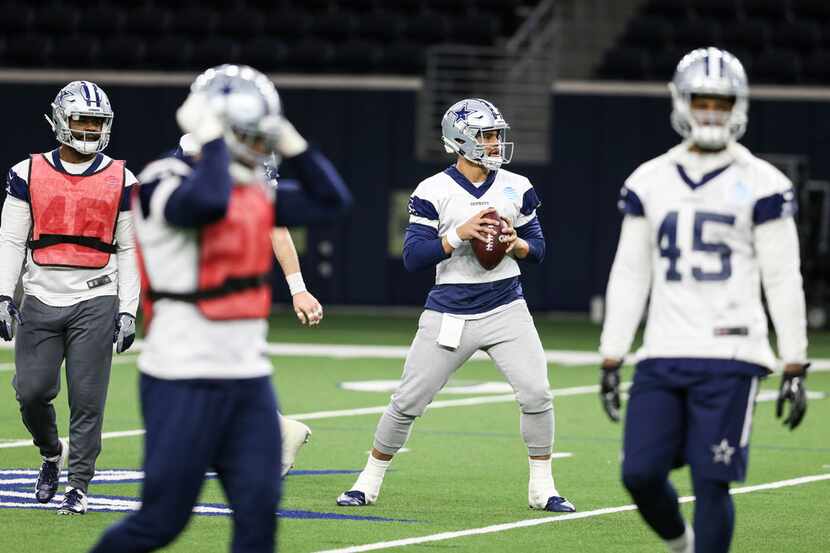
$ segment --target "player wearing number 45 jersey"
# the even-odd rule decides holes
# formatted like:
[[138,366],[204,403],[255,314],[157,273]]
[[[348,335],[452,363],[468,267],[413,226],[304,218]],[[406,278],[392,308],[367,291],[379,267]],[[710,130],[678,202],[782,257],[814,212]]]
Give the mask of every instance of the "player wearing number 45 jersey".
[[[637,169],[626,181],[619,204],[625,216],[607,293],[607,314],[601,339],[603,407],[613,420],[619,420],[618,368],[629,348],[650,292],[651,298],[643,346],[639,351],[625,424],[622,478],[645,520],[674,553],[716,553],[728,551],[734,525],[734,510],[729,493],[729,482],[745,479],[753,409],[758,384],[777,364],[767,338],[767,321],[760,295],[763,288],[778,338],[778,353],[785,365],[776,412],[791,404],[785,424],[794,429],[805,415],[806,338],[805,305],[799,266],[799,245],[794,221],[795,199],[789,179],[737,143],[747,125],[747,80],[741,63],[727,51],[709,48],[693,51],[681,60],[670,88],[673,98],[672,126],[684,137],[683,143]],[[671,469],[689,463],[696,498],[693,528],[685,524],[678,507],[677,496],[667,477]]]

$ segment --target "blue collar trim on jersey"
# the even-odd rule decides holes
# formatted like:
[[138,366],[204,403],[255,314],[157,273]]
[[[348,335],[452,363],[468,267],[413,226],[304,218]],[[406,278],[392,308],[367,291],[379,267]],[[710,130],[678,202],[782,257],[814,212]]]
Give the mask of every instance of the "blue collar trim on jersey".
[[[103,153],[98,152],[95,157],[90,166],[79,175],[81,176],[89,176],[95,173],[103,161]],[[60,158],[59,149],[52,150],[52,159],[54,167],[60,171],[69,174],[64,167]]]
[[470,182],[457,168],[455,165],[450,165],[444,172],[469,193],[477,199],[481,198],[489,189],[496,177],[497,171],[490,171],[483,184],[477,187]]
[[693,190],[704,185],[705,184],[718,176],[731,166],[731,163],[705,174],[701,177],[700,181],[696,182],[688,176],[683,167],[680,163],[676,164],[679,175],[688,186]]

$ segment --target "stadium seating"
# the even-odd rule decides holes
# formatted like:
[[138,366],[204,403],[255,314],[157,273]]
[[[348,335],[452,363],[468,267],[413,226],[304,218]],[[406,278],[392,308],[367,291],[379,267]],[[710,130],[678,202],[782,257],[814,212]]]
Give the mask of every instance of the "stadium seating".
[[736,54],[748,70],[751,83],[776,84],[830,84],[830,70],[820,65],[828,61],[827,54],[830,49],[830,0],[649,0],[629,22],[617,42],[607,50],[595,73],[600,78],[665,81],[670,78],[673,70],[683,53],[695,48],[713,45],[724,48]]
[[0,24],[0,67],[67,68],[198,70],[209,64],[243,60],[267,71],[417,74],[423,72],[427,47],[443,43],[497,45],[508,39],[521,23],[521,7],[534,4],[533,0],[397,0],[393,2],[377,0],[243,0],[230,3],[219,0],[182,0],[178,2],[123,0],[116,2],[68,0],[32,0],[24,3],[2,0]]

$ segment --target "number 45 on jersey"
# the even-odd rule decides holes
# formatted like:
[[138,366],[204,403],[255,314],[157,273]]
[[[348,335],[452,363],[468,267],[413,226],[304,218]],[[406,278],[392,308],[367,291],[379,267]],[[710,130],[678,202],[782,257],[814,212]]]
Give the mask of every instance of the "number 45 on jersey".
[[[723,281],[729,279],[732,273],[731,257],[732,251],[729,245],[724,242],[708,242],[703,239],[704,229],[707,225],[726,225],[732,227],[735,222],[735,216],[705,211],[696,211],[693,218],[692,241],[692,251],[711,253],[720,256],[720,269],[715,271],[709,271],[697,266],[692,267],[691,278],[697,281]],[[680,281],[690,276],[681,274],[678,270],[678,261],[683,253],[677,242],[678,211],[674,210],[667,213],[660,225],[658,231],[657,240],[660,256],[668,259],[669,263],[666,273],[666,281]]]

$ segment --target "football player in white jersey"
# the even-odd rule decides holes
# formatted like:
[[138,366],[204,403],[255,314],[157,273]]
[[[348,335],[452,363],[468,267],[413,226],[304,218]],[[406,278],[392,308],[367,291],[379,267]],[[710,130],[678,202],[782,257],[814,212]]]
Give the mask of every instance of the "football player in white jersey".
[[[300,323],[311,327],[320,324],[323,318],[323,308],[319,301],[306,289],[296,249],[288,227],[278,226],[272,232],[271,238],[275,256],[283,272],[291,294],[293,308]],[[279,160],[291,159],[309,151],[308,143],[284,116],[280,122],[279,139],[275,144],[276,151],[265,165],[266,177],[276,189],[279,185],[277,172]],[[302,446],[308,442],[311,435],[310,427],[301,422],[279,414],[282,442],[282,478],[286,475],[293,466],[297,455]],[[180,138],[179,147],[174,155],[183,159],[187,158],[196,159],[199,155],[199,145],[189,133]],[[329,161],[322,157],[313,162]]]
[[[23,421],[43,459],[35,490],[37,502],[48,503],[57,492],[60,471],[68,455],[68,483],[59,514],[83,514],[86,510],[86,494],[101,447],[101,432],[112,357],[112,343],[117,341],[117,353],[125,351],[133,343],[140,282],[135,261],[132,215],[129,210],[130,188],[138,181],[122,162],[102,153],[109,143],[113,112],[106,92],[90,81],[73,81],[60,90],[51,106],[52,116],[46,117],[60,145],[53,151],[29,156],[8,171],[0,234],[0,337],[9,341],[13,336],[13,319],[19,324],[15,346],[15,388]],[[60,389],[60,366],[65,359],[70,410],[69,445],[59,438],[53,401]],[[22,266],[25,298],[19,310],[13,298]]]
[[193,135],[201,150],[198,158],[168,155],[146,166],[132,206],[143,283],[143,309],[148,328],[138,364],[141,375],[141,402],[146,427],[142,508],[108,529],[94,549],[95,553],[136,553],[157,550],[172,542],[187,524],[209,468],[217,472],[233,512],[233,551],[269,552],[275,549],[276,512],[280,491],[280,427],[271,379],[272,365],[264,351],[272,288],[268,278],[273,262],[271,234],[275,221],[288,226],[305,224],[314,218],[329,218],[343,212],[351,202],[350,194],[336,173],[323,178],[317,152],[310,147],[300,162],[318,177],[304,180],[302,188],[279,191],[279,203],[274,201],[276,190],[266,181],[264,163],[278,143],[282,114],[279,96],[271,80],[249,66],[223,65],[206,70],[193,83],[190,96],[176,113],[180,127]]
[[[390,460],[406,442],[415,418],[420,416],[449,379],[479,348],[487,352],[515,390],[521,410],[520,427],[529,455],[528,503],[532,508],[558,512],[574,512],[574,506],[557,492],[551,469],[554,427],[553,406],[544,351],[521,291],[519,260],[541,263],[545,252],[545,240],[535,211],[541,203],[529,179],[501,168],[512,158],[513,144],[505,139],[509,126],[496,106],[483,99],[465,99],[451,106],[442,119],[442,139],[447,152],[457,155],[454,165],[418,184],[409,201],[410,221],[404,241],[403,262],[409,271],[436,267],[436,284],[429,292],[417,332],[406,359],[403,378],[377,428],[368,461],[352,488],[337,497],[340,506],[362,506],[376,502]],[[486,240],[489,230],[482,215],[496,210],[510,236],[509,254],[493,270],[485,270],[474,256],[470,241]]]
[[[761,299],[762,286],[778,339],[778,354],[784,364],[776,415],[789,403],[790,409],[784,423],[792,429],[802,421],[806,407],[805,377],[808,364],[805,311],[792,184],[782,173],[737,143],[747,125],[748,84],[741,62],[725,50],[706,48],[692,51],[681,60],[669,86],[673,101],[672,124],[684,142],[638,168],[625,182],[619,204],[624,220],[607,291],[607,312],[601,338],[602,367],[601,396],[603,406],[612,420],[619,420],[619,368],[628,350],[650,294],[644,342],[639,352],[625,423],[622,478],[645,520],[673,552],[719,553],[728,551],[734,525],[734,511],[728,483],[745,479],[753,409],[759,381],[778,364],[768,342],[767,321]],[[690,465],[696,501],[693,527],[685,523],[678,507],[677,495],[668,478],[671,468]]]

